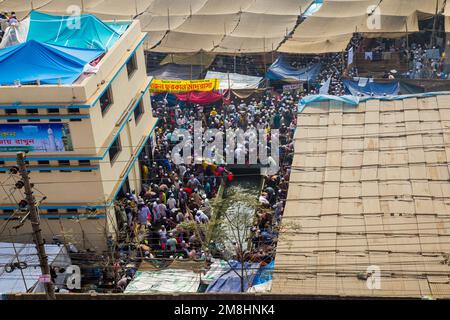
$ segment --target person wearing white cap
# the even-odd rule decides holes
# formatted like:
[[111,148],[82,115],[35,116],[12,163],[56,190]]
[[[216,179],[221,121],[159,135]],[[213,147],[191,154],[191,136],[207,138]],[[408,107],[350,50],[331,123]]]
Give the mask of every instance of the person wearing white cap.
[[195,220],[199,223],[208,223],[209,221],[209,219],[203,211],[199,210],[198,209],[195,216]]

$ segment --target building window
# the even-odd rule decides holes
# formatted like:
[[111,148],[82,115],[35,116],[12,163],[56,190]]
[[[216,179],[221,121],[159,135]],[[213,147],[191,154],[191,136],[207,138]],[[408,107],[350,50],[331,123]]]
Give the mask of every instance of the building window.
[[38,109],[27,109],[27,114],[38,114]]
[[59,119],[49,119],[49,122],[60,122],[63,120]]
[[42,120],[38,119],[29,119],[28,122],[39,122]]
[[71,114],[78,114],[80,113],[80,109],[78,108],[68,108],[68,113]]
[[[50,166],[50,162],[48,161],[38,161],[38,166],[41,167],[41,166],[43,167]],[[40,169],[39,172],[44,173],[48,173],[52,171],[50,170],[46,170]]]
[[[59,160],[58,163],[60,167],[70,167],[70,161],[68,160]],[[60,170],[60,172],[71,172],[71,170]]]
[[[82,167],[90,167],[91,165],[91,164],[90,160],[79,160],[79,166]],[[93,171],[88,169],[86,170],[81,170],[81,172],[91,172]]]
[[6,109],[5,111],[7,115],[14,115],[18,113],[17,110],[18,109]]
[[116,140],[114,142],[109,150],[109,155],[111,164],[115,163],[114,162],[118,156],[122,149],[120,138],[120,136],[118,136]]
[[139,103],[139,104],[135,109],[134,111],[134,115],[136,126],[138,123],[145,111],[144,108],[143,102],[142,99]]
[[128,77],[130,80],[137,69],[137,67],[136,54],[133,54],[133,55],[129,60],[126,65],[128,74]]
[[58,214],[59,212],[59,210],[57,209],[47,209],[47,213],[50,214]]
[[73,213],[77,214],[78,213],[78,209],[69,208],[68,210],[67,208],[67,213]]
[[50,108],[46,110],[48,111],[47,112],[50,114],[59,114],[59,109],[57,108]]
[[8,119],[7,122],[21,122],[17,119]]
[[112,96],[112,90],[110,86],[103,94],[100,98],[100,105],[102,113],[103,116],[108,110],[112,104],[113,103]]

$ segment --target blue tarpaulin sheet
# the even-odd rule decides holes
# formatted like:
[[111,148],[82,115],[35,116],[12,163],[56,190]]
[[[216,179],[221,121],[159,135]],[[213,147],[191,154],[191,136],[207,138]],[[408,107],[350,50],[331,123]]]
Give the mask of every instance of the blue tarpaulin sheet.
[[274,265],[275,261],[273,259],[272,262],[263,267],[260,268],[253,281],[253,286],[263,284],[271,280],[272,280],[273,274]]
[[[236,293],[241,291],[241,278],[240,278],[242,263],[235,261],[230,261],[231,269],[223,274],[207,287],[206,293],[207,292]],[[244,263],[244,293],[248,290],[250,284],[252,284],[254,280],[256,274],[259,269],[259,264],[255,263]]]
[[78,49],[41,43],[33,40],[25,43],[10,47],[0,50],[0,85],[14,85],[17,79],[22,84],[34,84],[39,80],[41,84],[73,84],[83,72],[85,66],[103,54],[103,50],[85,49]]
[[270,80],[279,81],[288,81],[313,82],[316,80],[321,68],[321,64],[315,64],[309,67],[304,68],[299,70],[290,66],[288,62],[281,56],[271,65],[266,74],[266,78]]
[[356,96],[360,95],[369,96],[373,96],[398,95],[400,87],[399,82],[385,83],[379,83],[367,81],[363,86],[359,81],[350,80],[343,80],[344,85],[345,87],[346,93]]
[[110,26],[99,19],[94,15],[88,14],[77,16],[55,16],[33,11],[30,15],[30,25],[27,40],[33,40],[50,44],[77,48],[96,49],[100,49],[105,51],[112,47],[126,29],[123,24],[113,24]]

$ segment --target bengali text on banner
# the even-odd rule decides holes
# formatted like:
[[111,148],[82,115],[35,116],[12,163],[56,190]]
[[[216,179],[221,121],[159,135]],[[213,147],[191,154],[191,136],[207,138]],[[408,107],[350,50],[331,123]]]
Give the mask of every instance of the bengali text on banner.
[[150,88],[151,92],[176,92],[174,93],[197,91],[217,91],[219,87],[219,79],[190,80],[163,80],[153,79]]

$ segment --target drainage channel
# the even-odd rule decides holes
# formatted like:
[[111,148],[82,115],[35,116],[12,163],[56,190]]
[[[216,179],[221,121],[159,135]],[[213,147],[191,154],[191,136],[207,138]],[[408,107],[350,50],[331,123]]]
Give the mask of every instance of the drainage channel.
[[235,168],[231,167],[227,169],[233,172],[234,178],[232,181],[224,181],[222,185],[214,204],[213,217],[213,222],[211,225],[209,239],[221,239],[221,249],[226,249],[225,252],[236,252],[236,244],[244,250],[249,249],[249,238],[251,237],[250,230],[256,218],[256,207],[258,203],[258,198],[262,190],[264,179],[258,167],[244,168]]

